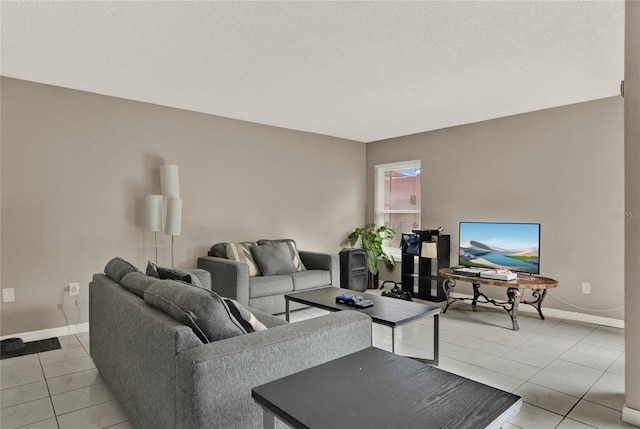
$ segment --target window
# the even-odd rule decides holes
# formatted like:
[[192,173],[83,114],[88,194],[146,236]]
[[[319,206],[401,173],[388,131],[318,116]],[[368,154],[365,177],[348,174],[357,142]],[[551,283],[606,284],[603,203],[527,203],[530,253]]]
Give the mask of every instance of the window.
[[396,239],[390,242],[386,241],[384,245],[395,257],[400,255],[400,242],[402,233],[409,233],[414,229],[420,228],[421,218],[421,161],[416,160],[375,166],[375,189],[374,208],[375,224],[380,225],[385,225],[392,228],[396,231]]

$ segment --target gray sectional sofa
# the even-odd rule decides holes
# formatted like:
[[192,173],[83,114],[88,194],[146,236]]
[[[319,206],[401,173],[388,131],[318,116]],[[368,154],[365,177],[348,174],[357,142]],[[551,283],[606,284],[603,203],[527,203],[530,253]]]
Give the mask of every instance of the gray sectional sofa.
[[[290,324],[276,317],[254,309],[248,309],[267,329],[206,342],[191,324],[203,325],[211,313],[214,329],[228,315],[220,297],[205,289],[178,281],[154,279],[136,271],[135,267],[115,258],[105,266],[105,274],[95,274],[89,288],[90,353],[100,374],[117,398],[135,429],[184,428],[262,428],[262,411],[251,398],[251,388],[371,346],[371,318],[360,313],[345,311]],[[201,303],[203,295],[218,307],[198,316],[198,309],[169,314],[182,302]],[[237,331],[237,324],[230,327]]]
[[[233,255],[229,250],[229,243],[218,243],[213,245],[206,256],[198,258],[198,268],[206,270],[211,273],[212,290],[223,296],[235,299],[243,305],[257,309],[270,314],[277,314],[285,312],[285,305],[284,294],[296,291],[332,286],[340,288],[339,256],[325,253],[297,250],[293,241],[289,239],[281,240],[259,240],[255,242],[248,242],[238,243],[244,247],[245,255],[238,260],[228,258]],[[292,272],[286,272],[279,274],[272,274],[274,270],[260,270],[259,267],[254,268],[250,249],[254,246],[262,247],[275,243],[288,243],[298,256],[303,268]],[[299,308],[304,306],[291,302],[291,309]],[[297,255],[293,255],[294,261]],[[246,257],[248,261],[242,260]]]

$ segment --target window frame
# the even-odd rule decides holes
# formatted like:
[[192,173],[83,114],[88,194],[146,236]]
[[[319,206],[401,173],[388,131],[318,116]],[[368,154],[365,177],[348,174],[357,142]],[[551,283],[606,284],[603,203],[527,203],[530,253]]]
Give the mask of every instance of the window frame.
[[[389,171],[401,169],[419,168],[422,169],[421,164],[421,160],[417,160],[403,161],[399,162],[380,164],[374,166],[374,223],[378,226],[384,225],[384,220],[385,214],[418,214],[418,230],[421,226],[421,205],[415,210],[385,210],[384,207],[385,186],[384,185],[385,173]],[[383,243],[384,250],[392,255],[397,259],[401,257],[401,249],[393,247],[388,247]],[[422,194],[422,183],[420,183],[420,194]],[[402,233],[402,231],[396,231],[397,235]]]

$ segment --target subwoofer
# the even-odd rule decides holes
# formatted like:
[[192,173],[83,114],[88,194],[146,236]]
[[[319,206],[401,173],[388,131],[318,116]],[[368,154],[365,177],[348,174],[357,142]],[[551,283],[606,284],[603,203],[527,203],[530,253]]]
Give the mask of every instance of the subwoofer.
[[368,273],[366,252],[362,249],[356,249],[346,248],[339,251],[340,271],[340,279],[341,287],[362,292],[367,290]]

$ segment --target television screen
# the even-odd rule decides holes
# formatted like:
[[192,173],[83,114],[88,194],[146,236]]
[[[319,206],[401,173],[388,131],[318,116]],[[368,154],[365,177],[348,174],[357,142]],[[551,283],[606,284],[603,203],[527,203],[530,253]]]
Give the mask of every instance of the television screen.
[[526,223],[464,222],[460,222],[459,239],[459,265],[474,267],[496,269],[508,269],[512,271],[539,274],[540,224]]

